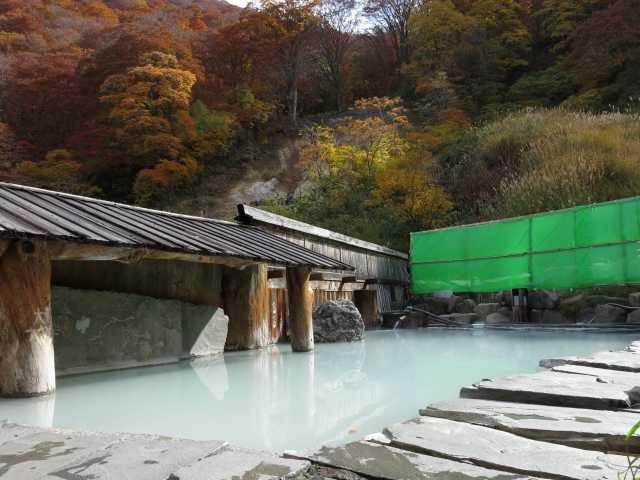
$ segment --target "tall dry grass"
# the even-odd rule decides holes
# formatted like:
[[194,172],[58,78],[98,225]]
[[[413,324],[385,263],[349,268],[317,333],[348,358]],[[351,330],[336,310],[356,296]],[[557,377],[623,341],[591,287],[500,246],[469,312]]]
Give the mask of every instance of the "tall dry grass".
[[500,175],[492,186],[493,192],[478,199],[478,210],[484,218],[499,218],[527,214],[616,199],[640,194],[640,115],[625,113],[604,113],[598,114],[569,112],[559,109],[520,112],[478,129],[476,133],[477,153],[489,170],[494,165],[501,166]]

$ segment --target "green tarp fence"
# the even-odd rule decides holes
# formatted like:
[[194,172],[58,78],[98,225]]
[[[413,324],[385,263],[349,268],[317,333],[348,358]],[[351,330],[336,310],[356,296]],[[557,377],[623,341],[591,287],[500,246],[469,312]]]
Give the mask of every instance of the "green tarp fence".
[[640,283],[640,196],[632,198],[505,220],[415,233],[411,234],[411,264],[412,292],[418,294],[439,291],[474,292],[488,292],[518,288],[540,288],[551,289],[580,288],[604,285]]

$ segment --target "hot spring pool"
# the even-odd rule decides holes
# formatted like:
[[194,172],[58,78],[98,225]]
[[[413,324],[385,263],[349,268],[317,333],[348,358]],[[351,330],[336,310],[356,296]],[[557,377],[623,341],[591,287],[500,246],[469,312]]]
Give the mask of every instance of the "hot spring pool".
[[320,344],[312,354],[293,354],[287,344],[259,351],[227,353],[224,358],[115,372],[91,374],[58,379],[58,392],[45,398],[0,400],[0,418],[22,423],[100,431],[152,433],[196,439],[222,439],[239,446],[277,451],[313,449],[321,445],[347,442],[377,431],[390,424],[416,416],[419,408],[436,401],[458,397],[459,388],[483,378],[537,371],[540,358],[553,356],[585,354],[601,350],[624,348],[639,334],[523,331],[459,331],[430,329],[368,332],[365,342],[353,344]]

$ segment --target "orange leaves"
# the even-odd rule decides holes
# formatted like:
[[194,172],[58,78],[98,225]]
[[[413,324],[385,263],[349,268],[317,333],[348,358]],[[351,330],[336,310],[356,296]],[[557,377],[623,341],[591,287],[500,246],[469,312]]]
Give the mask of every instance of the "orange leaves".
[[144,205],[155,203],[168,193],[174,194],[182,188],[188,185],[199,168],[196,161],[187,157],[180,162],[166,159],[161,160],[152,168],[142,170],[137,174],[133,188],[133,192],[136,198],[137,203]]
[[47,153],[45,160],[38,162],[28,160],[20,163],[17,167],[17,175],[20,180],[30,185],[39,186],[72,193],[87,195],[96,195],[100,191],[86,182],[82,165],[74,159],[72,155],[69,151],[62,149],[57,149]]

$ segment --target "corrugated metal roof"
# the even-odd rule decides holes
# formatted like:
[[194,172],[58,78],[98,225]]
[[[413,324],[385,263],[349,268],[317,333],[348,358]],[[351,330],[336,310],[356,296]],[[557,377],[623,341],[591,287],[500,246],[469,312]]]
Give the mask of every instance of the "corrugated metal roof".
[[237,218],[240,222],[255,224],[265,224],[275,226],[282,229],[295,231],[322,239],[330,240],[336,242],[361,249],[407,260],[408,254],[377,244],[369,242],[309,224],[243,204],[237,206],[239,214]]
[[277,265],[305,266],[335,270],[354,270],[351,266],[314,252],[258,228],[246,225],[149,209],[19,185],[0,182],[0,238],[32,237],[137,248],[145,248],[200,255],[233,257],[259,261]]

